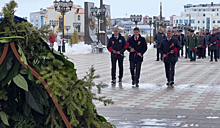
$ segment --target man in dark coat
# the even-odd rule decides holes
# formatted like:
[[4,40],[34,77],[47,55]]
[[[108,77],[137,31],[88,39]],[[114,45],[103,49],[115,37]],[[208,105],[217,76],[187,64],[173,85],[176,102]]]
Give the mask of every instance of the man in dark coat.
[[144,54],[147,50],[147,44],[145,38],[140,35],[140,31],[138,27],[137,27],[135,28],[134,29],[134,35],[130,38],[129,39],[125,47],[130,53],[129,56],[130,66],[130,70],[132,81],[132,85],[137,85],[136,86],[137,87],[139,87],[139,81],[141,69],[141,67],[143,60]]
[[111,60],[112,68],[111,72],[112,80],[112,84],[115,84],[116,82],[116,64],[118,60],[119,68],[119,82],[122,82],[123,72],[123,66],[124,54],[126,42],[124,37],[119,33],[119,29],[118,28],[114,28],[114,34],[112,36],[109,40],[107,48],[108,48],[109,52],[111,52]]
[[169,86],[173,87],[174,81],[175,69],[175,65],[178,59],[177,54],[178,50],[176,50],[180,48],[180,44],[178,40],[177,39],[172,37],[172,31],[168,30],[167,33],[167,37],[166,39],[162,41],[160,48],[160,50],[163,56],[165,68],[166,76],[168,82],[167,84],[169,88]]
[[156,53],[157,58],[156,61],[159,61],[159,55],[161,60],[162,60],[162,56],[159,49],[160,47],[160,43],[161,45],[162,40],[166,39],[166,35],[164,34],[162,29],[160,29],[158,33],[155,35],[154,40],[156,44],[155,45],[157,49],[157,55]]
[[215,62],[217,62],[217,55],[219,40],[219,38],[216,33],[216,30],[213,30],[211,35],[209,37],[209,45],[211,52],[211,58],[210,62],[214,61],[213,60],[213,54],[214,56]]
[[198,59],[203,58],[204,58],[204,52],[205,50],[203,49],[206,49],[205,45],[206,47],[206,42],[205,37],[203,33],[204,32],[200,32],[198,37],[197,38],[198,42],[197,47],[198,55]]
[[[205,36],[206,42],[206,46],[208,46],[208,56],[210,56],[210,47],[207,45],[211,44],[209,42],[210,33],[208,29],[206,29],[204,34]],[[205,56],[206,58],[206,53]],[[206,52],[206,51],[205,50],[205,52]]]
[[[184,37],[184,34],[182,34],[182,30],[179,30],[179,34],[178,41],[180,42],[180,46],[181,46],[178,53],[178,57],[180,57],[180,54],[182,58],[183,56],[183,48],[185,44],[184,39],[185,35]],[[181,55],[180,53],[181,50]]]

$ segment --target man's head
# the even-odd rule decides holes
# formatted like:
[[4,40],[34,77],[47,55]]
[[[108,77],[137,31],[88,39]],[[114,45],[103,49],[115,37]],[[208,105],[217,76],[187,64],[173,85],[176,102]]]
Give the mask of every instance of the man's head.
[[199,32],[196,32],[196,36],[199,36]]
[[190,30],[190,35],[194,35],[194,30]]
[[173,31],[169,30],[167,32],[167,38],[172,38],[172,32]]
[[119,28],[115,27],[117,28],[114,28],[113,33],[114,31],[114,36],[118,36],[119,34]]
[[163,30],[161,29],[160,28],[159,33],[163,33]]
[[188,35],[186,36],[190,36],[190,32],[185,33]]
[[205,31],[202,31],[198,34],[201,36],[203,36],[204,32]]
[[214,28],[212,31],[212,34],[215,34],[216,32],[216,30]]
[[174,34],[177,34],[177,30],[174,30]]
[[134,36],[139,36],[140,32],[140,29],[137,27],[135,27],[133,31],[134,32]]

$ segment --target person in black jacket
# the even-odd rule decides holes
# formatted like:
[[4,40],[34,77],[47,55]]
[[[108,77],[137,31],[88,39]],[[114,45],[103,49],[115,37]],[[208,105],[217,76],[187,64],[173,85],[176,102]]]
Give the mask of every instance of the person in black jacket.
[[[178,41],[180,42],[180,46],[181,46],[178,53],[178,57],[180,57],[180,54],[182,58],[183,56],[183,48],[185,44],[184,39],[185,35],[183,33],[182,35],[182,30],[179,30],[179,34]],[[181,50],[181,55],[180,53]]]
[[[137,27],[135,28],[134,29],[134,35],[130,38],[129,39],[125,47],[130,53],[129,56],[130,65],[130,69],[132,81],[132,85],[136,85],[136,87],[139,87],[139,81],[141,69],[141,67],[143,60],[143,56],[144,54],[147,50],[147,44],[145,38],[140,35],[140,31],[138,27]],[[135,70],[136,68],[136,72]]]
[[116,63],[118,60],[119,68],[119,82],[122,82],[123,72],[123,66],[124,54],[126,42],[124,37],[119,33],[119,29],[118,28],[114,28],[114,34],[112,36],[109,40],[107,48],[108,48],[109,52],[111,52],[111,60],[112,68],[111,72],[112,80],[112,84],[115,84],[116,82]]
[[158,33],[155,35],[154,40],[156,44],[155,45],[156,49],[157,47],[157,53],[156,57],[157,55],[156,61],[159,61],[159,55],[161,60],[162,60],[162,56],[159,50],[160,45],[163,39],[164,40],[166,37],[166,35],[164,34],[162,29],[160,29]]
[[216,30],[213,30],[213,31],[209,38],[209,45],[211,52],[211,58],[210,62],[214,61],[213,60],[213,55],[214,53],[214,58],[217,63],[217,55],[219,40],[219,38],[216,33]]
[[166,76],[168,82],[167,85],[173,87],[174,82],[175,66],[176,63],[178,59],[177,54],[179,47],[180,49],[180,44],[178,40],[177,39],[172,37],[172,31],[168,30],[167,33],[167,37],[166,39],[162,41],[160,48],[160,50],[163,56],[165,68]]

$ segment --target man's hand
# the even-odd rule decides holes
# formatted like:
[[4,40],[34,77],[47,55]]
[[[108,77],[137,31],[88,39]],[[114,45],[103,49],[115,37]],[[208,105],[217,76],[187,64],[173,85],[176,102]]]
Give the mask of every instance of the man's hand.
[[120,54],[120,51],[117,51],[117,54]]
[[142,57],[142,54],[140,53],[138,53],[138,56]]
[[118,52],[114,50],[113,53],[116,54]]
[[131,48],[130,52],[135,52],[134,48]]
[[163,54],[163,58],[164,58],[168,55],[165,54]]
[[216,44],[216,42],[212,43],[215,44]]
[[170,53],[173,54],[174,54],[174,50],[171,50]]

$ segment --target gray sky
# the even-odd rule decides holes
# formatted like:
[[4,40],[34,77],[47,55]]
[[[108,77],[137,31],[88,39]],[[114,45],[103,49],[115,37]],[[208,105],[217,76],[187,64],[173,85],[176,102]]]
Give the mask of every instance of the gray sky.
[[[155,15],[159,15],[159,7],[160,1],[162,1],[163,5],[163,16],[166,16],[166,18],[174,14],[178,16],[182,10],[183,12],[183,5],[188,4],[202,4],[214,2],[215,3],[220,3],[220,1],[217,0],[104,0],[104,3],[107,4],[111,5],[111,12],[112,18],[121,17],[126,17],[126,12],[128,17],[132,14],[142,14],[143,16],[147,15],[151,16]],[[23,17],[28,17],[29,19],[29,14],[30,12],[39,11],[41,7],[42,8],[45,8],[52,5],[54,0],[15,0],[18,4],[18,8],[16,14],[17,15]],[[99,1],[101,0],[73,0],[74,4],[84,6],[84,2],[94,2],[96,6],[99,6]],[[6,3],[10,1],[11,0],[0,0],[0,6],[3,7]]]

